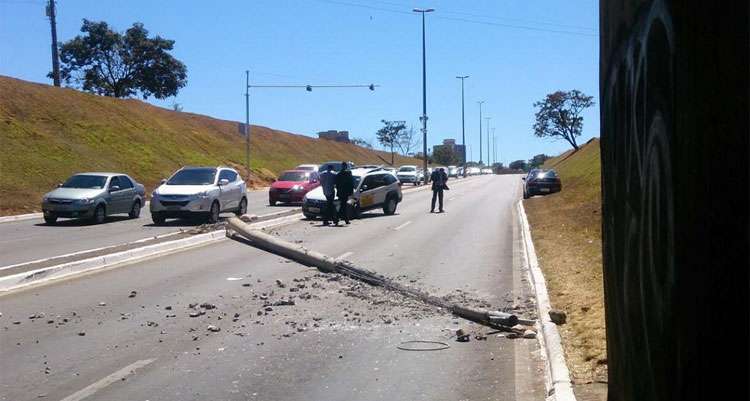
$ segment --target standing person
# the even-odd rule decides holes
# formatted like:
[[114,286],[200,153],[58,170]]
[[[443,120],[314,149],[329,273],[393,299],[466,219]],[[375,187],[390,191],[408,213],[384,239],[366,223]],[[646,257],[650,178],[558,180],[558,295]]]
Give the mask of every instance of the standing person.
[[439,211],[440,213],[444,212],[443,203],[443,190],[448,189],[447,185],[448,177],[443,168],[439,168],[434,170],[431,175],[430,179],[432,183],[432,190],[433,194],[431,204],[431,213],[434,213],[436,199],[439,199]]
[[336,175],[333,171],[333,165],[328,164],[325,171],[320,174],[320,181],[326,201],[326,205],[323,214],[323,225],[328,225],[332,219],[337,226],[338,224],[338,216],[337,216],[334,203],[335,195]]
[[353,195],[353,177],[351,172],[348,168],[347,162],[342,162],[341,169],[336,175],[336,190],[339,202],[339,218],[343,218],[346,224],[350,224],[349,217],[349,211],[351,207],[348,203],[349,198]]

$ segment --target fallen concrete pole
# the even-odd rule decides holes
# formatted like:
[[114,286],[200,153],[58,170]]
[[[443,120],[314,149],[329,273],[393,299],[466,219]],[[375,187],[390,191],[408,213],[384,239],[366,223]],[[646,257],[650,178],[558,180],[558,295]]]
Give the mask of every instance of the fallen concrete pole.
[[[356,266],[349,261],[336,259],[321,253],[310,250],[300,245],[291,243],[257,229],[252,228],[247,224],[238,218],[233,217],[227,220],[229,228],[246,239],[253,246],[308,266],[315,267],[326,273],[337,273],[371,285],[382,287],[420,301],[430,305],[450,310],[454,315],[500,330],[511,331],[511,327],[519,323],[534,322],[526,320],[520,320],[517,316],[503,312],[495,311],[478,311],[451,303],[442,298],[433,296],[423,291],[402,285],[380,274]],[[228,235],[232,235],[228,229]]]

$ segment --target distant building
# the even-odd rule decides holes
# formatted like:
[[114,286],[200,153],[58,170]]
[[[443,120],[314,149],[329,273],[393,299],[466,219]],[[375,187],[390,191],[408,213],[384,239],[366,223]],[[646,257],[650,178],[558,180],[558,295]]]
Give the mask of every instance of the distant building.
[[320,139],[330,140],[338,142],[350,143],[349,132],[347,131],[327,130],[329,131],[324,131],[316,133]]
[[442,145],[433,145],[433,152],[438,149],[445,147],[450,147],[453,152],[456,156],[458,160],[458,164],[464,164],[465,160],[465,145],[457,145],[455,139],[444,139]]

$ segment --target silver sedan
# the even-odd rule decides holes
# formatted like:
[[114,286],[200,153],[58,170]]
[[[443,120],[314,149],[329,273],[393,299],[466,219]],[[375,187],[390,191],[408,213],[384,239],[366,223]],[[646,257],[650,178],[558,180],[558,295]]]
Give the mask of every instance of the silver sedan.
[[70,218],[84,218],[89,219],[98,224],[104,222],[108,215],[126,213],[132,218],[138,218],[141,210],[145,203],[145,190],[143,185],[138,183],[126,174],[93,172],[73,175],[56,189],[43,196],[42,207],[45,223],[54,225],[59,217]]

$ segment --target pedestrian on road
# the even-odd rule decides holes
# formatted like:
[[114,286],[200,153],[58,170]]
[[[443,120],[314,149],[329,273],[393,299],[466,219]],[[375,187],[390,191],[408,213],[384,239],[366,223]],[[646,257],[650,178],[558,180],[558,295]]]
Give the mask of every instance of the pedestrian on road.
[[339,218],[343,219],[347,225],[351,223],[349,220],[351,205],[348,204],[349,199],[353,194],[353,177],[351,172],[348,168],[347,162],[342,162],[341,169],[336,175],[336,190],[339,203]]
[[339,220],[336,211],[334,203],[335,197],[336,175],[333,170],[333,166],[329,164],[326,167],[326,171],[320,174],[320,181],[326,201],[326,204],[323,213],[323,225],[328,225],[331,220],[337,225]]
[[449,189],[447,186],[448,176],[443,168],[439,168],[434,170],[429,178],[432,182],[432,190],[433,194],[431,204],[431,209],[430,213],[434,213],[436,199],[440,200],[439,201],[439,212],[442,213],[444,212],[443,201],[443,191]]

